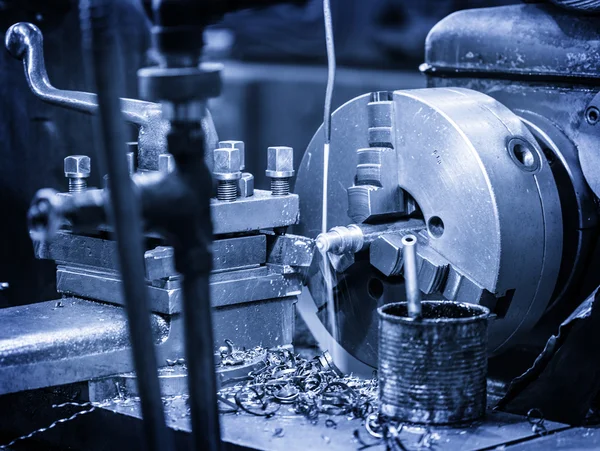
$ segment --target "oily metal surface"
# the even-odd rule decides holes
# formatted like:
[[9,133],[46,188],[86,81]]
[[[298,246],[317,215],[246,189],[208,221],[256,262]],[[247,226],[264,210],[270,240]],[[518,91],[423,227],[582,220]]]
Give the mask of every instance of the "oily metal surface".
[[[0,310],[0,316],[3,326],[0,332],[0,394],[48,386],[48,381],[52,381],[52,385],[59,385],[117,372],[132,370],[127,319],[123,309],[103,304],[72,298],[66,298],[56,301],[50,301],[19,307],[13,307]],[[169,332],[167,323],[160,316],[152,315],[151,319],[156,344],[164,343]]]
[[[558,195],[551,174],[532,135],[516,115],[488,96],[466,89],[426,89],[394,92],[396,148],[399,162],[398,184],[412,195],[420,206],[426,221],[434,215],[443,218],[445,229],[441,238],[429,240],[431,247],[450,262],[455,269],[470,279],[483,295],[485,290],[500,297],[515,290],[505,316],[490,324],[490,351],[507,346],[515,331],[531,328],[545,308],[555,285],[561,251],[562,230]],[[387,280],[367,262],[359,259],[361,267],[350,277],[338,274],[339,283],[335,290],[342,345],[359,359],[374,366],[376,361],[376,335],[363,330],[374,326],[372,313],[379,304],[402,300],[397,290],[389,296],[385,288],[388,283],[397,284],[393,279]],[[356,149],[368,146],[368,96],[361,96],[347,103],[334,113],[330,155],[328,227],[348,224],[346,188],[352,186],[357,160]],[[296,187],[303,214],[298,233],[314,237],[320,232],[322,187],[322,132],[320,128],[309,145],[300,167]],[[523,171],[509,155],[507,141],[516,137],[527,143],[537,163],[535,172]],[[314,273],[309,286],[318,307],[324,304],[324,293],[319,273]],[[384,284],[383,296],[369,296],[368,285],[375,278]],[[522,253],[523,243],[527,243],[528,253]],[[480,299],[459,299],[478,303]]]
[[408,316],[406,303],[393,303],[379,308],[379,364],[378,368],[380,395],[380,412],[403,422],[433,424],[454,424],[476,420],[484,415],[486,407],[487,343],[487,327],[489,310],[484,307],[444,301],[423,301],[422,306],[422,319],[414,320]]
[[[436,24],[429,33],[425,48],[428,70],[440,74],[462,74],[469,77],[492,76],[499,73],[510,74],[514,77],[555,77],[568,78],[575,77],[591,79],[598,79],[598,48],[590,43],[598,41],[597,17],[571,13],[547,4],[522,4],[499,7],[470,9],[457,12],[448,16]],[[565,3],[570,0],[554,0],[558,3]]]

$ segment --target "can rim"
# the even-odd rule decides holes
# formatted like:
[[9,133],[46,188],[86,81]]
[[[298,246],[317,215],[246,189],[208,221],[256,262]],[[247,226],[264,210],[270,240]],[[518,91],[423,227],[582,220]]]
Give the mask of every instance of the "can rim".
[[466,309],[479,311],[480,312],[472,316],[460,318],[424,318],[416,319],[405,316],[398,316],[387,313],[386,310],[400,306],[406,306],[408,302],[398,302],[385,304],[377,309],[380,318],[388,321],[411,324],[438,324],[445,323],[445,324],[468,323],[490,318],[490,311],[487,307],[477,304],[464,303],[446,300],[423,300],[421,304],[434,305],[439,305],[449,303]]

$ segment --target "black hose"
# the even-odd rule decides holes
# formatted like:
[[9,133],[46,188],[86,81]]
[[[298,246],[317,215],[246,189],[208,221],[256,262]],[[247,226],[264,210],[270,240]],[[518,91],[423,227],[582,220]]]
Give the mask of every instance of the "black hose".
[[103,162],[109,176],[111,211],[107,212],[116,234],[122,284],[126,305],[131,343],[143,418],[143,423],[147,449],[159,451],[172,450],[171,436],[166,426],[157,371],[157,363],[150,323],[150,313],[147,300],[147,289],[144,278],[142,228],[140,206],[134,200],[132,184],[128,171],[126,156],[126,135],[122,117],[119,96],[123,72],[119,52],[114,13],[117,9],[114,0],[81,0],[80,6],[82,35],[91,58],[97,91],[100,125]]

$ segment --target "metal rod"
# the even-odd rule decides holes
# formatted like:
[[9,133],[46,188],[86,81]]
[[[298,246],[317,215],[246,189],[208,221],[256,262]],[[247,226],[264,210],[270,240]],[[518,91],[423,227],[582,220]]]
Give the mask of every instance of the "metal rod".
[[85,44],[89,47],[97,91],[104,164],[110,180],[110,194],[112,209],[108,213],[116,233],[122,284],[125,295],[130,337],[140,396],[146,444],[148,450],[164,451],[172,449],[171,435],[166,427],[157,370],[157,364],[150,320],[150,312],[147,301],[147,289],[144,278],[141,208],[134,200],[132,184],[128,171],[126,137],[119,98],[122,77],[121,62],[119,55],[114,13],[117,9],[112,0],[82,0],[80,4],[82,33]]
[[416,254],[417,240],[416,236],[410,234],[403,237],[401,241],[403,245],[403,256],[404,274],[407,303],[408,316],[414,319],[418,319],[422,317],[421,296],[421,292],[418,285],[417,270],[417,263]]
[[217,388],[216,383],[212,320],[212,314],[209,299],[209,274],[184,275],[183,285],[184,299],[184,325],[186,356],[186,362],[188,369],[188,386],[192,425],[193,450],[219,451],[221,449],[220,426],[217,403]]

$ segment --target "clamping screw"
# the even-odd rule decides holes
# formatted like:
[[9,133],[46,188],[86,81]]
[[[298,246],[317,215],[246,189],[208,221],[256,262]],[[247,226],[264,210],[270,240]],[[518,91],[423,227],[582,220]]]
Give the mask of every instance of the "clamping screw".
[[240,170],[244,172],[245,166],[245,143],[242,141],[230,140],[225,141],[219,141],[218,146],[220,148],[234,148],[240,150],[241,159],[241,163]]
[[217,148],[214,152],[214,161],[213,174],[218,183],[217,188],[217,199],[221,201],[235,201],[237,197],[238,187],[238,180],[242,177],[241,166],[241,153],[239,148]]
[[279,196],[284,196],[289,194],[290,190],[290,179],[294,174],[295,172],[293,168],[293,150],[291,147],[281,146],[268,147],[267,166],[266,174],[271,180],[271,189],[272,195]]
[[64,160],[64,169],[65,177],[68,178],[69,188],[69,193],[75,193],[85,191],[87,187],[87,183],[86,179],[90,176],[91,161],[89,157],[84,155],[69,155]]

